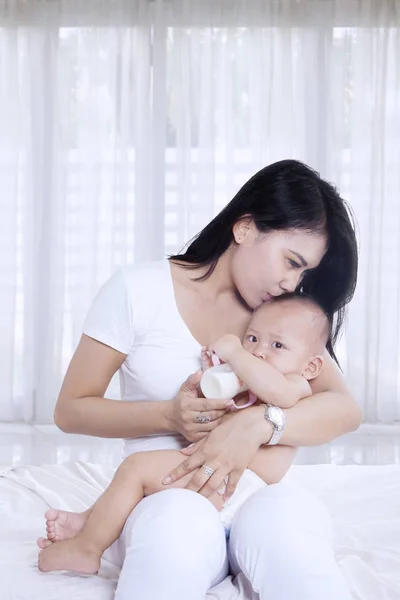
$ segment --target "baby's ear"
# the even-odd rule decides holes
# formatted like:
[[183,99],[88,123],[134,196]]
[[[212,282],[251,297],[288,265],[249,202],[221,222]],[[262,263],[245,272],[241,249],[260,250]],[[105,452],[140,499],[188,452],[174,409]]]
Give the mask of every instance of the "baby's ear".
[[316,355],[310,359],[306,368],[302,376],[309,381],[316,378],[319,374],[321,370],[323,362],[323,358],[322,355]]

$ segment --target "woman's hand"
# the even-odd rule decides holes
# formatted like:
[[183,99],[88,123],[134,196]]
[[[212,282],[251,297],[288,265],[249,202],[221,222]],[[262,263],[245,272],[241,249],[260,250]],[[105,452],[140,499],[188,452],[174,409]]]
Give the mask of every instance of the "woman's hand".
[[[268,442],[272,434],[272,425],[264,419],[264,408],[257,405],[235,414],[234,418],[224,419],[220,425],[199,442],[181,451],[189,457],[164,478],[163,483],[167,485],[178,480],[189,473],[197,470],[186,487],[191,490],[199,492],[206,497],[213,495],[216,491],[226,488],[224,495],[226,500],[232,495],[242,474],[256,454],[262,444]],[[205,471],[204,467],[209,467],[209,472],[213,472],[211,476]]]
[[200,398],[198,392],[198,385],[200,381],[202,372],[198,371],[184,382],[175,398],[172,402],[169,411],[169,419],[172,423],[171,430],[181,433],[188,441],[195,442],[201,439],[219,425],[221,424],[222,417],[228,412],[233,404],[233,399],[210,399]]

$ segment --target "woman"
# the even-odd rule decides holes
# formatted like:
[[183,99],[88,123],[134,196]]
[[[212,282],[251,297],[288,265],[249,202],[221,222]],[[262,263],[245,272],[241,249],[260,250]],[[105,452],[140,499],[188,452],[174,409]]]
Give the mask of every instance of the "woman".
[[[329,521],[322,506],[310,493],[284,484],[265,487],[247,500],[236,515],[228,542],[218,515],[206,498],[228,476],[227,496],[231,495],[242,472],[253,458],[258,461],[258,474],[268,483],[278,482],[288,470],[298,446],[323,444],[360,426],[360,410],[346,387],[332,358],[327,356],[320,376],[312,384],[313,395],[276,417],[258,405],[228,416],[223,401],[198,398],[197,390],[200,349],[228,331],[242,337],[253,310],[268,298],[301,288],[315,297],[330,314],[336,313],[334,333],[328,351],[334,359],[333,345],[343,321],[344,308],[354,293],[357,269],[357,250],[354,232],[344,203],[335,189],[302,163],[288,159],[266,167],[248,181],[229,204],[190,244],[186,251],[163,261],[122,269],[107,282],[98,295],[88,315],[82,337],[67,372],[56,407],[55,421],[63,431],[106,437],[126,437],[125,454],[150,449],[183,447],[188,441],[199,442],[184,452],[189,456],[170,476],[176,478],[193,470],[189,490],[168,489],[168,478],[164,479],[167,490],[144,499],[132,513],[115,550],[123,566],[115,598],[119,599],[203,600],[208,589],[226,577],[229,562],[232,572],[242,571],[262,600],[350,600],[350,595],[336,565],[329,542]],[[117,402],[103,397],[112,376],[120,368],[123,401]],[[63,521],[63,515],[58,515],[54,526],[75,529],[79,524]],[[196,371],[192,376],[179,387],[187,374]]]

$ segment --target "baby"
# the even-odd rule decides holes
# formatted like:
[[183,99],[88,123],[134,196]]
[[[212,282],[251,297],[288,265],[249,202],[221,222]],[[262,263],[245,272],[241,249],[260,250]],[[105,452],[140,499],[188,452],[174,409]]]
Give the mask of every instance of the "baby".
[[[294,294],[288,294],[268,301],[255,311],[242,343],[235,335],[224,335],[211,348],[221,360],[228,362],[237,375],[257,398],[259,403],[266,403],[286,408],[293,406],[301,399],[311,395],[311,388],[308,382],[319,375],[323,360],[322,356],[331,331],[330,319],[312,299]],[[54,511],[47,523],[48,540],[40,542],[40,547],[47,546],[39,553],[39,567],[40,571],[68,570],[84,574],[97,573],[103,552],[119,537],[128,516],[142,498],[167,488],[161,483],[166,474],[182,462],[182,454],[177,450],[162,450],[137,453],[126,458],[116,472],[113,481],[91,509],[82,514],[66,513],[62,511]],[[225,511],[223,489],[208,498],[218,510]],[[167,487],[184,488],[192,477],[191,473]],[[228,504],[240,493],[237,489]],[[248,473],[253,469],[250,462]],[[203,351],[203,362],[207,358]]]

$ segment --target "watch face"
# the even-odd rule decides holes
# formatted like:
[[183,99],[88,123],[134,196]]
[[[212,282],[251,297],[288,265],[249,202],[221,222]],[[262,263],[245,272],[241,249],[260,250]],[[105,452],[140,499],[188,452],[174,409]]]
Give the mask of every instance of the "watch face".
[[284,425],[284,414],[282,410],[278,407],[274,406],[270,406],[272,407],[269,407],[269,416],[272,422],[276,425],[278,429],[283,427]]

